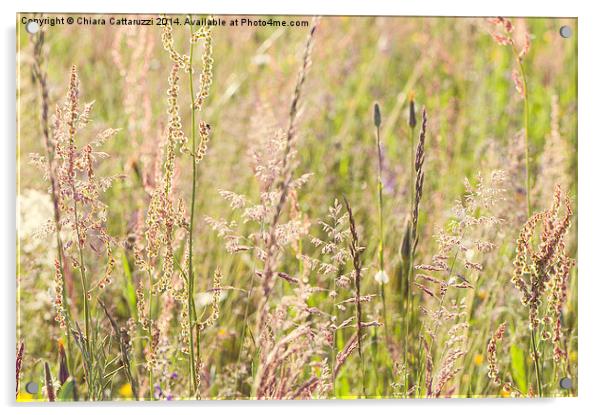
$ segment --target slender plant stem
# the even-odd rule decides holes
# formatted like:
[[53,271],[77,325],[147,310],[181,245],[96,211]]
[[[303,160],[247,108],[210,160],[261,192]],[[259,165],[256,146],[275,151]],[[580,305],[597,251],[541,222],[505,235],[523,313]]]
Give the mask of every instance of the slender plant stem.
[[530,330],[531,332],[531,346],[534,358],[535,365],[536,377],[538,389],[538,393],[539,397],[543,397],[542,388],[541,376],[540,372],[538,352],[537,351],[535,339],[535,335],[534,330]]
[[[154,357],[153,350],[153,341],[152,337],[153,335],[152,331],[153,323],[152,317],[153,299],[153,284],[152,275],[150,271],[148,271],[149,285],[149,294],[148,292],[149,300],[148,314],[149,326],[148,330],[149,332],[149,354],[152,358]],[[149,397],[151,401],[154,400],[153,387],[153,378],[152,361],[151,364],[148,364],[149,382],[150,387],[149,390]]]
[[[379,237],[378,253],[379,265],[379,272],[385,273],[384,248],[385,235],[384,231],[383,198],[383,156],[380,129],[380,109],[378,115],[378,122],[376,126],[376,135],[378,159],[378,178],[377,191],[378,205]],[[382,306],[382,314],[385,336],[385,350],[389,353],[390,335],[387,316],[385,280],[379,282],[380,294]],[[383,378],[383,385],[386,391],[390,369],[389,362],[387,362]],[[387,278],[383,275],[382,277]]]
[[351,241],[349,245],[351,256],[353,260],[353,268],[355,295],[356,317],[356,328],[358,345],[357,346],[357,350],[361,364],[362,382],[362,387],[363,397],[367,399],[366,388],[365,364],[362,349],[362,324],[361,291],[361,277],[362,267],[360,255],[361,255],[361,249],[359,243],[359,239],[352,210],[347,199],[344,199],[347,211],[351,236]]
[[68,301],[68,296],[65,275],[63,246],[60,234],[61,232],[61,216],[57,194],[56,176],[54,166],[54,157],[55,147],[51,140],[48,122],[49,98],[49,94],[47,82],[47,74],[42,68],[43,63],[42,52],[44,37],[44,32],[40,32],[36,41],[36,46],[34,54],[34,79],[36,79],[41,91],[42,126],[42,130],[44,138],[44,147],[46,156],[48,175],[51,186],[51,196],[53,204],[53,217],[55,225],[55,233],[57,249],[57,258],[61,274],[62,296],[67,323],[68,323],[66,332],[67,342],[67,365],[70,371],[73,372],[72,361],[72,342],[70,329],[72,322],[71,308]]
[[411,215],[414,204],[415,194],[415,169],[414,164],[415,158],[414,160],[415,154],[415,127],[409,127],[410,143],[409,161],[410,179],[409,185],[410,189],[410,194],[409,205],[410,213]]
[[[251,288],[248,290],[245,303],[245,308],[243,320],[243,326],[240,337],[240,344],[238,352],[236,367],[237,368],[240,366],[241,358],[246,338],[246,334],[248,326],[249,305],[250,303],[252,293],[253,294],[255,287],[255,282],[256,278],[253,277],[257,270],[255,259],[256,257],[256,248],[253,244],[253,269],[251,281]],[[236,372],[236,391],[238,391],[239,386],[240,377],[238,372]],[[263,234],[265,227],[265,223],[266,222],[262,221],[260,226],[261,234]]]
[[532,213],[531,196],[530,164],[529,131],[529,99],[528,95],[527,82],[525,74],[524,67],[520,61],[519,64],[524,86],[524,112],[523,116],[524,120],[525,142],[526,183],[525,184],[526,189],[527,205],[527,209],[528,217],[530,217]]
[[92,360],[94,355],[93,351],[96,349],[92,345],[92,340],[90,328],[91,321],[90,316],[88,296],[88,286],[85,268],[85,264],[79,220],[77,206],[77,202],[75,198],[75,186],[73,183],[71,187],[73,193],[74,201],[73,199],[74,218],[76,233],[79,242],[77,243],[80,263],[79,266],[83,297],[83,302],[85,325],[85,333],[86,341],[84,344],[89,361],[88,364],[89,368],[89,372],[86,377],[87,377],[90,397],[93,397],[92,385],[93,387],[93,377],[94,366]]
[[[430,349],[432,352],[437,337],[440,326],[440,324],[436,324],[432,320],[430,327],[427,331],[427,333],[432,333],[431,338],[431,344]],[[449,280],[452,274],[460,251],[460,247],[457,247],[450,267],[448,273],[447,280]],[[439,298],[439,303],[438,310],[436,314],[440,315],[443,309],[444,301],[447,295],[445,294]],[[460,239],[463,239],[465,234],[465,228],[460,235]]]
[[[385,272],[384,263],[384,232],[383,209],[383,192],[382,169],[382,157],[383,159],[380,132],[380,126],[376,126],[376,133],[378,153],[378,183],[377,188],[379,220],[379,243],[378,248],[379,272]],[[385,339],[388,344],[389,336],[386,311],[385,290],[385,283],[383,280],[380,284],[380,292],[383,310],[383,320],[385,332]]]
[[[330,353],[331,365],[331,371],[332,393],[332,398],[336,398],[336,373],[335,373],[337,350],[337,331],[336,326],[332,329],[332,344]],[[336,278],[332,278],[330,290],[336,294],[332,298],[331,315],[337,317],[337,308],[336,303],[337,299],[336,292]]]
[[527,79],[524,66],[521,57],[514,44],[512,44],[512,48],[515,58],[520,70],[521,79],[523,84],[523,91],[524,95],[523,104],[523,120],[525,136],[525,167],[526,171],[525,180],[525,187],[527,202],[527,210],[528,218],[532,215],[531,197],[530,160],[529,137],[529,99]]
[[[67,342],[67,366],[70,372],[73,373],[72,342],[72,335],[70,331],[72,324],[72,318],[71,309],[68,300],[66,281],[64,274],[64,263],[63,258],[64,254],[62,242],[60,235],[60,222],[58,218],[58,210],[56,210],[55,213],[56,238],[59,267],[61,271],[61,282],[63,286],[63,291],[62,296],[67,322],[67,328],[66,332]],[[55,209],[58,209],[58,204],[55,204]],[[55,198],[53,189],[53,199]],[[54,190],[54,183],[52,187]]]
[[[529,130],[529,100],[528,87],[525,69],[520,56],[514,44],[512,44],[512,48],[515,58],[520,70],[521,79],[523,84],[523,117],[525,140],[525,167],[526,171],[525,180],[525,187],[527,202],[527,218],[530,218],[532,214],[531,198],[530,196],[531,192],[530,167]],[[540,370],[539,359],[535,339],[535,333],[531,330],[531,346],[534,359],[539,396],[542,397],[542,382]]]
[[[196,364],[194,344],[194,326],[193,313],[195,309],[194,302],[194,281],[195,283],[193,264],[193,237],[196,195],[196,158],[195,154],[196,148],[196,137],[195,100],[192,65],[193,61],[194,43],[190,42],[189,65],[189,84],[191,104],[191,114],[192,166],[192,191],[190,209],[190,219],[188,245],[188,307],[189,329],[189,351],[190,387],[191,397],[195,394],[197,389],[196,378]],[[190,26],[191,36],[194,28]]]
[[[407,272],[407,279],[405,309],[405,324],[404,347],[405,381],[404,386],[406,397],[409,389],[409,373],[410,369],[408,359],[408,351],[410,342],[409,335],[409,330],[411,318],[413,313],[410,294],[413,271],[414,247],[415,236],[413,230],[410,233],[410,244],[409,259],[406,272]],[[409,131],[411,147],[410,148],[409,160],[410,180],[409,185],[411,192],[409,202],[409,211],[411,216],[413,211],[415,195],[415,170],[414,165],[415,127],[410,126]]]
[[82,287],[85,324],[85,333],[88,347],[88,351],[90,354],[90,344],[91,340],[90,335],[90,321],[88,295],[88,287],[86,275],[83,247],[81,242],[82,240],[80,228],[78,211],[77,206],[77,202],[75,198],[76,189],[73,183],[71,187],[74,199],[73,203],[74,215],[74,219],[76,231],[76,235],[78,239],[78,244],[77,242],[80,265],[79,266],[81,283]]

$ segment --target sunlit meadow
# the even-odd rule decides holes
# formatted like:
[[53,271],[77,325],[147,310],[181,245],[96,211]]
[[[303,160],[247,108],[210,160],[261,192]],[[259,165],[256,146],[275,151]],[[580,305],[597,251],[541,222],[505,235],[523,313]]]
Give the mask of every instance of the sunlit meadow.
[[[183,25],[186,16],[149,16],[154,25],[45,25],[34,36],[27,31],[17,16],[18,205],[16,391],[17,401],[106,400],[404,398],[577,396],[577,19],[521,18],[271,17],[278,20],[304,22],[292,27]],[[573,28],[570,39],[558,35],[562,24]],[[221,16],[228,23],[237,16]]]

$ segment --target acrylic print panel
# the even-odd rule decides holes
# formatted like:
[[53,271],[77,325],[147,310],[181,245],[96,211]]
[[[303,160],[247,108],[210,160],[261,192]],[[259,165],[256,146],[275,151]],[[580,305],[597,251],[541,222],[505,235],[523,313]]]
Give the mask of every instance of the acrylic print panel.
[[242,16],[19,14],[17,18],[18,60],[18,232],[16,400],[23,401],[509,397],[577,396],[577,19],[509,18]]

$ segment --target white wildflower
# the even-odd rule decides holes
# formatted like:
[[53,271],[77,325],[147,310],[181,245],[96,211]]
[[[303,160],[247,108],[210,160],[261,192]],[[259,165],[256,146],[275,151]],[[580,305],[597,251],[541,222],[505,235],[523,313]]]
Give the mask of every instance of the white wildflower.
[[17,198],[17,218],[18,234],[20,241],[20,247],[22,253],[29,254],[37,253],[42,255],[35,256],[35,261],[40,264],[52,265],[56,252],[52,249],[54,240],[46,230],[51,222],[53,215],[53,206],[51,198],[49,194],[33,189],[25,189]]
[[[209,292],[204,292],[197,294],[196,299],[197,304],[203,307],[207,306],[212,303],[213,299],[213,292],[211,291],[207,291]],[[222,301],[227,297],[227,293],[225,291],[221,290],[219,300]]]
[[475,255],[475,250],[473,249],[469,249],[465,252],[465,256],[468,261],[472,261]]
[[385,284],[389,282],[389,278],[387,274],[384,270],[379,270],[375,275],[375,277],[374,277],[376,281],[382,284]]

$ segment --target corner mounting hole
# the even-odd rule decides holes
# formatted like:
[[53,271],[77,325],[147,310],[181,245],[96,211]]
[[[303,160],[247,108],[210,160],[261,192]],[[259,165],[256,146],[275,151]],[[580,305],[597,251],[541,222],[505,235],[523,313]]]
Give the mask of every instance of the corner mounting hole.
[[571,389],[572,387],[572,381],[570,378],[566,377],[560,380],[559,384],[562,389]]
[[30,21],[26,24],[25,28],[28,33],[33,34],[37,33],[40,29],[40,24],[34,21]]
[[39,388],[37,383],[35,382],[28,382],[25,386],[25,388],[26,392],[33,395],[38,393]]
[[566,38],[570,38],[572,35],[572,28],[569,26],[563,25],[565,26],[560,27],[560,28],[559,32],[561,37]]

